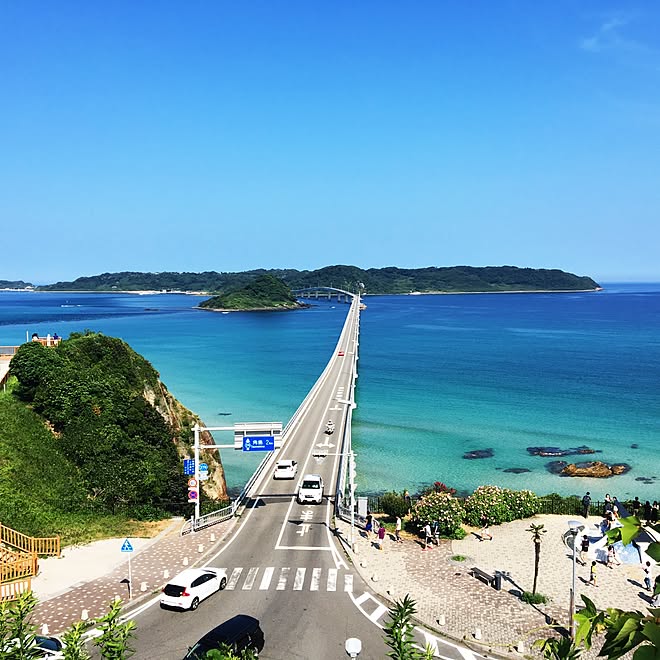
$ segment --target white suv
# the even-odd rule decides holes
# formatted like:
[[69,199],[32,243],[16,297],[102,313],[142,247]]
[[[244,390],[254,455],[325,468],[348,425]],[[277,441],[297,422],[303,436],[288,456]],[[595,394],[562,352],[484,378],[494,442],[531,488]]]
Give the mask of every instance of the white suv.
[[305,474],[299,486],[297,496],[297,500],[299,504],[310,503],[314,503],[321,504],[323,499],[323,481],[321,476],[317,474]]

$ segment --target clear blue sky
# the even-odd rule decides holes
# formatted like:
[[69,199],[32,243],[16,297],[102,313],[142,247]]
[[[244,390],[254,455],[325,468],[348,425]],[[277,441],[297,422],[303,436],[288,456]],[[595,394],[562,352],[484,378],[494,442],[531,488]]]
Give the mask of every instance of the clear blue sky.
[[315,268],[337,263],[361,266],[504,265],[560,268],[602,280],[660,280],[660,3],[597,0],[475,1],[454,0],[325,2],[313,0],[108,2],[7,0],[0,5],[0,209],[2,244],[0,278],[47,282],[110,271],[217,270],[232,271],[263,267]]

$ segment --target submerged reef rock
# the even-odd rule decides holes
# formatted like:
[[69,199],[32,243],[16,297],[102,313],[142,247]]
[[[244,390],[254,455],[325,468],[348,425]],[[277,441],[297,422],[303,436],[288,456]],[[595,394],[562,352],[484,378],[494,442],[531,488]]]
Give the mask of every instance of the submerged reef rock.
[[511,468],[507,468],[502,471],[506,473],[519,474],[531,472],[532,471],[526,468],[519,468],[513,467]]
[[564,449],[547,446],[541,446],[539,447],[527,447],[527,451],[532,455],[547,457],[560,457],[574,455],[583,455],[596,453],[596,450],[586,446],[582,446],[574,448]]
[[490,458],[494,456],[494,450],[491,448],[485,449],[475,450],[464,453],[463,458],[469,460],[486,458]]
[[624,463],[618,464],[608,465],[600,461],[587,462],[567,465],[560,471],[562,476],[590,477],[595,478],[605,478],[626,473],[631,469],[630,465]]

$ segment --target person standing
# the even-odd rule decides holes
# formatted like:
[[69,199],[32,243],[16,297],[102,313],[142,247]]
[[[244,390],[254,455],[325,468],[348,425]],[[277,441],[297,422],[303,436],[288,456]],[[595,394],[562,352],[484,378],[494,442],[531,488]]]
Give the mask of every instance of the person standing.
[[396,516],[395,531],[395,538],[396,542],[401,542],[402,540],[400,537],[400,535],[402,527],[402,522],[400,516]]
[[646,523],[647,524],[650,522],[652,509],[650,501],[647,500],[644,505],[643,510],[643,516]]
[[592,561],[590,571],[590,575],[589,584],[595,587],[597,587],[598,586],[597,581],[597,563],[596,561]]
[[403,496],[405,504],[407,510],[407,514],[410,514],[411,510],[411,498],[409,493],[407,489],[404,492]]
[[620,565],[621,563],[616,554],[614,546],[610,545],[607,552],[607,566],[613,569],[615,565]]
[[607,512],[612,510],[613,504],[612,500],[609,494],[606,494],[604,500],[603,517],[606,517],[607,513]]
[[632,515],[638,519],[639,519],[639,516],[641,508],[641,503],[639,499],[639,497],[635,497],[632,503],[631,507],[632,511]]
[[384,525],[380,525],[378,532],[379,546],[378,544],[379,550],[383,550],[385,534],[386,532],[385,527]]
[[480,541],[488,540],[492,541],[494,536],[490,533],[489,528],[488,519],[484,516],[482,516],[482,527],[480,531]]
[[582,499],[583,515],[584,519],[588,518],[591,501],[591,499],[590,492],[586,492]]
[[589,539],[587,535],[583,535],[581,542],[580,549],[580,554],[579,558],[582,565],[586,567],[586,562],[588,555],[590,544]]
[[424,550],[427,550],[432,541],[432,532],[430,524],[427,522],[424,528],[425,542]]
[[660,506],[658,502],[659,501],[654,501],[651,508],[651,523],[657,523],[659,519],[660,511]]
[[651,590],[651,566],[650,561],[646,561],[643,567],[643,572],[644,576],[643,580],[645,589],[649,591]]

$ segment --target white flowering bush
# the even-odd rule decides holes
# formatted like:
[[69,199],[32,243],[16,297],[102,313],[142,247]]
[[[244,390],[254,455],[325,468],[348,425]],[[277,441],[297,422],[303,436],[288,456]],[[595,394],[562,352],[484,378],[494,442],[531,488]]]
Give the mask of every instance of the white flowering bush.
[[460,537],[462,532],[461,525],[464,514],[463,506],[460,500],[455,498],[449,492],[432,492],[419,499],[412,508],[412,521],[420,527],[438,520],[441,536]]
[[490,485],[478,487],[465,501],[465,522],[474,526],[479,526],[485,523],[492,524],[498,524],[532,516],[538,511],[538,499],[535,494],[528,490],[517,491]]

